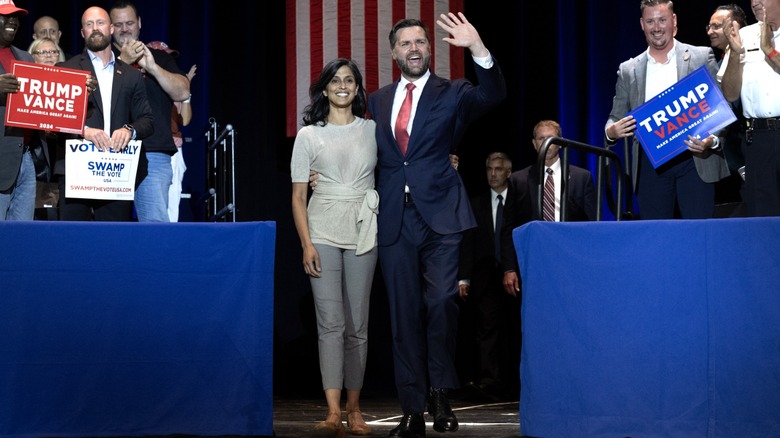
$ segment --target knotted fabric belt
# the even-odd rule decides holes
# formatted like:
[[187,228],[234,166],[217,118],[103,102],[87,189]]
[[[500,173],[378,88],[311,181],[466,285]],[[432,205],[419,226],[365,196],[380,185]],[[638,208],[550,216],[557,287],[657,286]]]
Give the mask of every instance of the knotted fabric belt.
[[330,184],[318,184],[316,189],[317,195],[322,197],[323,199],[362,202],[358,215],[358,239],[356,247],[356,255],[360,255],[371,251],[376,245],[377,223],[377,217],[379,198],[378,193],[374,190],[362,191],[345,185],[328,183]]

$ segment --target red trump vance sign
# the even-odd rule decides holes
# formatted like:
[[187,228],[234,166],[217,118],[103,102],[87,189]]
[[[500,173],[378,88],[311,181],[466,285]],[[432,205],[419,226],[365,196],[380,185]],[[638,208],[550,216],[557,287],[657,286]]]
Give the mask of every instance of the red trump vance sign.
[[20,90],[16,93],[8,93],[5,122],[6,126],[15,126],[25,128],[76,134],[80,134],[83,130],[88,96],[85,83],[89,73],[85,71],[17,61],[14,65],[13,72],[20,83]]

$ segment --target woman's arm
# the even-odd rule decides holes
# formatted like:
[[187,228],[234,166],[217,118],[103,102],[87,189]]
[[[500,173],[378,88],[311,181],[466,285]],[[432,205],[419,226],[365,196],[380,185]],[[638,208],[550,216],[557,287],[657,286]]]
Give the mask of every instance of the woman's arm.
[[307,203],[308,187],[307,183],[293,183],[292,188],[292,209],[294,222],[300,239],[303,252],[303,263],[305,272],[312,277],[319,277],[321,268],[319,256],[311,241],[308,227],[307,208]]

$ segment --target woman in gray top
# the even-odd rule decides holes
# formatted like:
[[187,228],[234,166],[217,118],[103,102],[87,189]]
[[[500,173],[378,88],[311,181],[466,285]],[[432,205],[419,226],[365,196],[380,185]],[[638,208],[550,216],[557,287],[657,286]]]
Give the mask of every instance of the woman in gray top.
[[[377,160],[377,151],[374,122],[365,118],[367,98],[361,74],[354,61],[340,58],[327,63],[317,81],[310,88],[311,104],[304,110],[303,127],[296,136],[291,163],[293,216],[302,247],[304,271],[310,276],[317,320],[320,369],[328,407],[327,419],[314,426],[318,433],[339,436],[344,434],[340,405],[342,386],[347,392],[346,411],[349,430],[354,435],[367,435],[371,430],[361,416],[359,402],[366,362],[369,300],[377,257],[376,240],[376,215],[379,199],[374,187],[374,170]],[[318,172],[317,186],[307,207],[308,184],[310,171]]]

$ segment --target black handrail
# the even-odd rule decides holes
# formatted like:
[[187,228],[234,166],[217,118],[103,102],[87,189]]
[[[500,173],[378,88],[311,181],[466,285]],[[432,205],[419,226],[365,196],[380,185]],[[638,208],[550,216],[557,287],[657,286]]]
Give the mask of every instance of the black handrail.
[[540,183],[538,189],[538,213],[543,211],[543,183],[545,175],[545,160],[550,144],[557,144],[563,151],[561,162],[561,198],[560,215],[561,221],[566,221],[567,215],[567,201],[568,195],[567,190],[569,171],[568,148],[572,147],[578,150],[594,154],[599,156],[596,179],[597,192],[596,221],[602,221],[602,201],[605,159],[609,159],[615,164],[618,177],[617,182],[616,194],[617,200],[615,217],[617,221],[621,221],[622,211],[623,187],[623,173],[620,159],[616,153],[611,150],[559,137],[550,137],[545,140],[540,149],[538,158],[539,176]]

